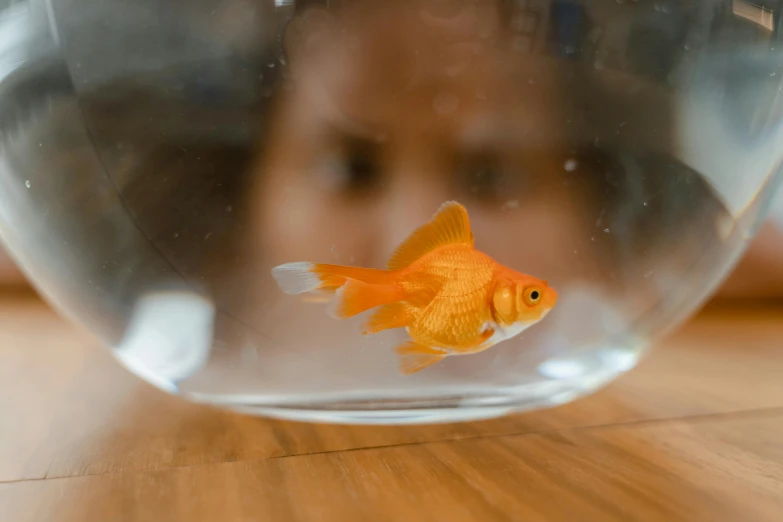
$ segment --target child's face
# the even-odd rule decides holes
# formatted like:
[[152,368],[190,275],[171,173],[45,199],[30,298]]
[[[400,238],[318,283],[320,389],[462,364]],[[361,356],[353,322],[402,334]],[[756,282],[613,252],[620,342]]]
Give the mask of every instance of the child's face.
[[[574,280],[596,280],[595,218],[585,210],[594,200],[584,190],[591,166],[569,148],[571,128],[559,97],[563,79],[554,64],[517,50],[503,28],[500,15],[491,2],[458,3],[463,11],[434,14],[420,8],[423,2],[364,1],[333,14],[313,10],[299,15],[286,36],[286,67],[291,79],[274,98],[274,108],[259,151],[255,188],[250,194],[253,234],[258,242],[253,267],[257,271],[247,288],[256,302],[241,316],[264,336],[258,342],[266,347],[271,338],[281,347],[274,353],[282,359],[275,371],[299,375],[315,372],[337,381],[363,375],[387,375],[389,350],[377,350],[378,339],[362,337],[355,322],[332,320],[321,305],[310,305],[279,292],[269,270],[282,263],[302,261],[383,268],[394,249],[417,227],[427,222],[445,201],[457,200],[468,208],[477,248],[513,269],[547,280],[562,295]],[[468,376],[475,372],[475,358],[453,364]],[[529,341],[549,330],[540,328],[525,337]],[[398,379],[393,370],[387,378]]]
[[518,270],[554,280],[558,278],[558,262],[580,248],[587,238],[577,230],[578,200],[567,200],[561,184],[574,173],[563,133],[568,123],[559,111],[555,81],[548,69],[525,53],[515,51],[493,2],[476,2],[451,13],[406,6],[401,2],[362,2],[337,14],[310,10],[293,23],[286,37],[291,86],[281,94],[265,143],[254,204],[264,253],[271,265],[301,260],[381,267],[394,248],[416,227],[426,222],[443,202],[453,198],[468,206],[479,248]]

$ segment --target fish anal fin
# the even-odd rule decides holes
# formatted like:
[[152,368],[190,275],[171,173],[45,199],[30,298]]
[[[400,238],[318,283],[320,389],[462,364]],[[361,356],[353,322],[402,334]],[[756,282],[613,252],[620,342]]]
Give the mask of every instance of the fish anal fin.
[[365,335],[379,332],[383,330],[407,327],[409,324],[409,319],[405,303],[398,303],[385,304],[377,310],[369,319],[366,325]]
[[388,270],[399,270],[409,266],[424,255],[442,246],[452,244],[474,245],[474,239],[470,226],[467,210],[459,203],[451,201],[443,204],[431,220],[414,231],[396,250],[392,255],[388,263]]
[[411,374],[422,370],[440,361],[447,356],[447,353],[439,349],[426,346],[411,340],[397,348],[397,352],[400,357],[399,367],[401,372],[405,374]]

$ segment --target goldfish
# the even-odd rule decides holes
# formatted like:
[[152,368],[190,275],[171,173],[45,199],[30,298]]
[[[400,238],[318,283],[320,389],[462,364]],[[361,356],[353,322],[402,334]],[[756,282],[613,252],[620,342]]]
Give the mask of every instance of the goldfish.
[[282,292],[291,295],[322,292],[331,295],[330,315],[340,320],[377,308],[368,319],[363,333],[367,335],[390,329],[405,328],[409,338],[396,349],[399,358],[399,369],[405,374],[415,373],[450,356],[474,354],[513,338],[545,317],[557,303],[557,293],[547,282],[504,266],[476,248],[467,210],[457,202],[451,201],[443,204],[430,221],[416,229],[398,247],[389,259],[386,269],[366,268],[307,262],[286,263],[272,269],[272,275]]

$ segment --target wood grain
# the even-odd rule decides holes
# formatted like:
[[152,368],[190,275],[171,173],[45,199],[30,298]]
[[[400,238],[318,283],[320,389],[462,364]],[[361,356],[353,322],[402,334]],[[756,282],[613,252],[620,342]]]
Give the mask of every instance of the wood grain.
[[26,285],[26,281],[24,277],[8,254],[4,250],[3,246],[0,242],[0,288],[10,286],[14,287]]
[[412,427],[355,427],[285,422],[251,417],[193,404],[156,390],[123,369],[95,340],[59,318],[32,296],[18,294],[0,297],[0,521],[179,520],[500,520],[780,520],[783,501],[783,309],[772,307],[712,307],[660,344],[638,368],[592,396],[561,407],[484,422]]
[[62,521],[107,520],[142,521],[158,520],[391,521],[467,521],[478,520],[571,521],[576,520],[627,521],[779,521],[783,508],[783,454],[779,437],[783,430],[783,409],[758,418],[720,417],[694,422],[667,421],[595,428],[577,428],[555,433],[518,435],[339,452],[57,480],[31,481],[0,485],[0,505],[5,505],[9,521],[58,520]]
[[14,421],[0,428],[0,481],[8,481],[149,470],[241,460],[518,433],[769,408],[783,407],[783,357],[779,357],[783,323],[779,309],[747,313],[718,310],[701,317],[656,349],[637,369],[590,397],[559,408],[483,422],[398,428],[325,425],[266,420],[196,405],[158,391],[124,370],[104,348],[60,319],[33,299],[25,301],[16,298],[0,303],[0,417]]

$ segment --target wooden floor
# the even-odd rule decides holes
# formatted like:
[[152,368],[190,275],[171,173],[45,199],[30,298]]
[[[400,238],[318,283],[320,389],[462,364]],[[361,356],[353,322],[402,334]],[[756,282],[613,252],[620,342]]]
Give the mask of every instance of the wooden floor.
[[770,308],[708,310],[662,344],[636,369],[597,394],[562,407],[485,422],[415,427],[347,427],[264,420],[190,404],[151,388],[120,368],[106,351],[62,321],[34,298],[0,297],[0,521],[280,521],[644,521],[783,521],[783,310]]

